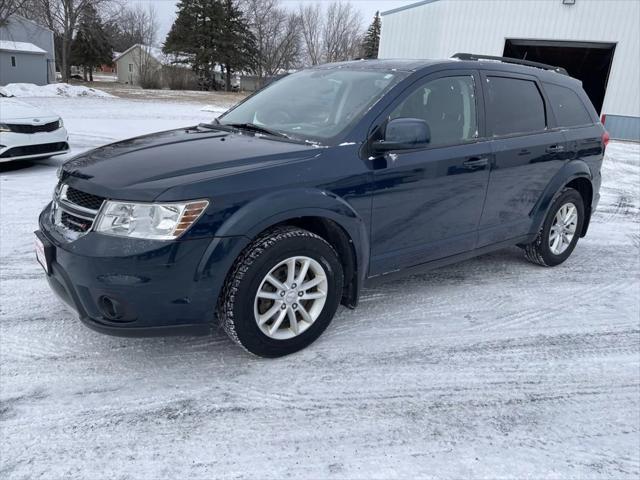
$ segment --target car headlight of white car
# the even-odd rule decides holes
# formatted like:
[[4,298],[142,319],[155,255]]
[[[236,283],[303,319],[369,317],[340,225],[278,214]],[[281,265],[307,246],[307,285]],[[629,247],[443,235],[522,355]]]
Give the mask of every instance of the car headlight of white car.
[[102,207],[94,228],[95,231],[104,234],[125,237],[155,240],[170,240],[177,239],[189,229],[200,217],[210,204],[206,199],[181,203],[142,203],[111,201],[106,201]]
[[8,126],[8,125],[0,123],[0,132],[11,132],[11,130]]
[[58,128],[63,128],[64,126],[64,122],[62,118],[59,118],[58,121]]

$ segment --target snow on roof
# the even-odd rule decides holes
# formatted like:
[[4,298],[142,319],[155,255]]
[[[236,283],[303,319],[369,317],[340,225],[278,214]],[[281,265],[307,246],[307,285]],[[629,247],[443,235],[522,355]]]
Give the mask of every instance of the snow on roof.
[[18,42],[7,40],[0,40],[0,50],[29,53],[38,54],[43,54],[47,53],[46,51],[37,46],[32,43],[22,42]]

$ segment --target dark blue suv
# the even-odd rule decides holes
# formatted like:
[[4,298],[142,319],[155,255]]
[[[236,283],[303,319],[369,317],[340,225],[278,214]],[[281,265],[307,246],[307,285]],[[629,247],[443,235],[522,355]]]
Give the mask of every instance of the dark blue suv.
[[522,246],[529,261],[552,267],[565,261],[586,231],[599,197],[601,163],[608,137],[579,82],[549,66],[513,64],[511,60],[460,55],[455,59],[436,61],[396,60],[358,61],[326,65],[292,74],[256,93],[212,123],[154,134],[109,145],[76,157],[61,166],[53,200],[40,215],[35,248],[53,290],[77,310],[82,321],[98,331],[120,335],[207,333],[217,321],[234,341],[256,355],[274,357],[292,353],[312,343],[329,324],[340,303],[355,308],[362,285],[370,278],[450,263],[512,245]]

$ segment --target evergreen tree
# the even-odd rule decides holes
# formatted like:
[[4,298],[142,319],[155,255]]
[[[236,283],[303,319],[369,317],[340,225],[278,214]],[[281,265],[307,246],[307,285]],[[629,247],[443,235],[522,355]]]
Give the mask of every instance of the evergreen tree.
[[89,73],[89,79],[93,82],[93,69],[104,64],[111,64],[113,60],[113,51],[104,25],[95,8],[89,3],[83,11],[77,33],[71,45],[71,63],[84,68],[84,79],[87,80],[87,73]]
[[233,72],[240,71],[240,70],[250,68],[253,63],[252,59],[255,51],[255,39],[251,31],[242,11],[235,5],[233,0],[224,0],[224,15],[222,21],[222,32],[220,44],[221,60],[225,73],[225,90],[231,91],[231,80]]
[[381,28],[381,21],[379,12],[376,12],[372,23],[368,29],[363,40],[363,57],[369,59],[374,59],[378,58],[378,53],[380,40]]
[[231,76],[233,72],[246,67],[249,63],[253,49],[253,39],[244,16],[233,0],[183,0],[178,3],[177,17],[168,35],[163,48],[165,53],[173,54],[179,58],[188,58],[194,70],[204,81],[209,88],[217,88],[215,73],[216,67],[224,68],[226,89],[231,89]]

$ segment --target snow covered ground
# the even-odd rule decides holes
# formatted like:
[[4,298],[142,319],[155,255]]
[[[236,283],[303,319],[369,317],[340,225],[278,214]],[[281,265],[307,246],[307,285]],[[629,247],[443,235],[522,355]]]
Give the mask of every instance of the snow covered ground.
[[[605,165],[601,204],[589,233],[566,264],[549,270],[526,263],[517,247],[421,275],[395,280],[366,290],[357,311],[341,310],[325,334],[310,349],[280,360],[262,360],[248,356],[219,332],[204,338],[121,339],[100,335],[82,326],[51,294],[32,250],[32,235],[40,209],[49,201],[59,160],[20,164],[0,175],[1,270],[0,371],[0,478],[90,479],[177,478],[639,478],[640,462],[640,145],[611,143]],[[204,104],[96,98],[31,98],[26,101],[63,114],[75,152],[128,136],[210,120],[214,114],[201,111]]]

